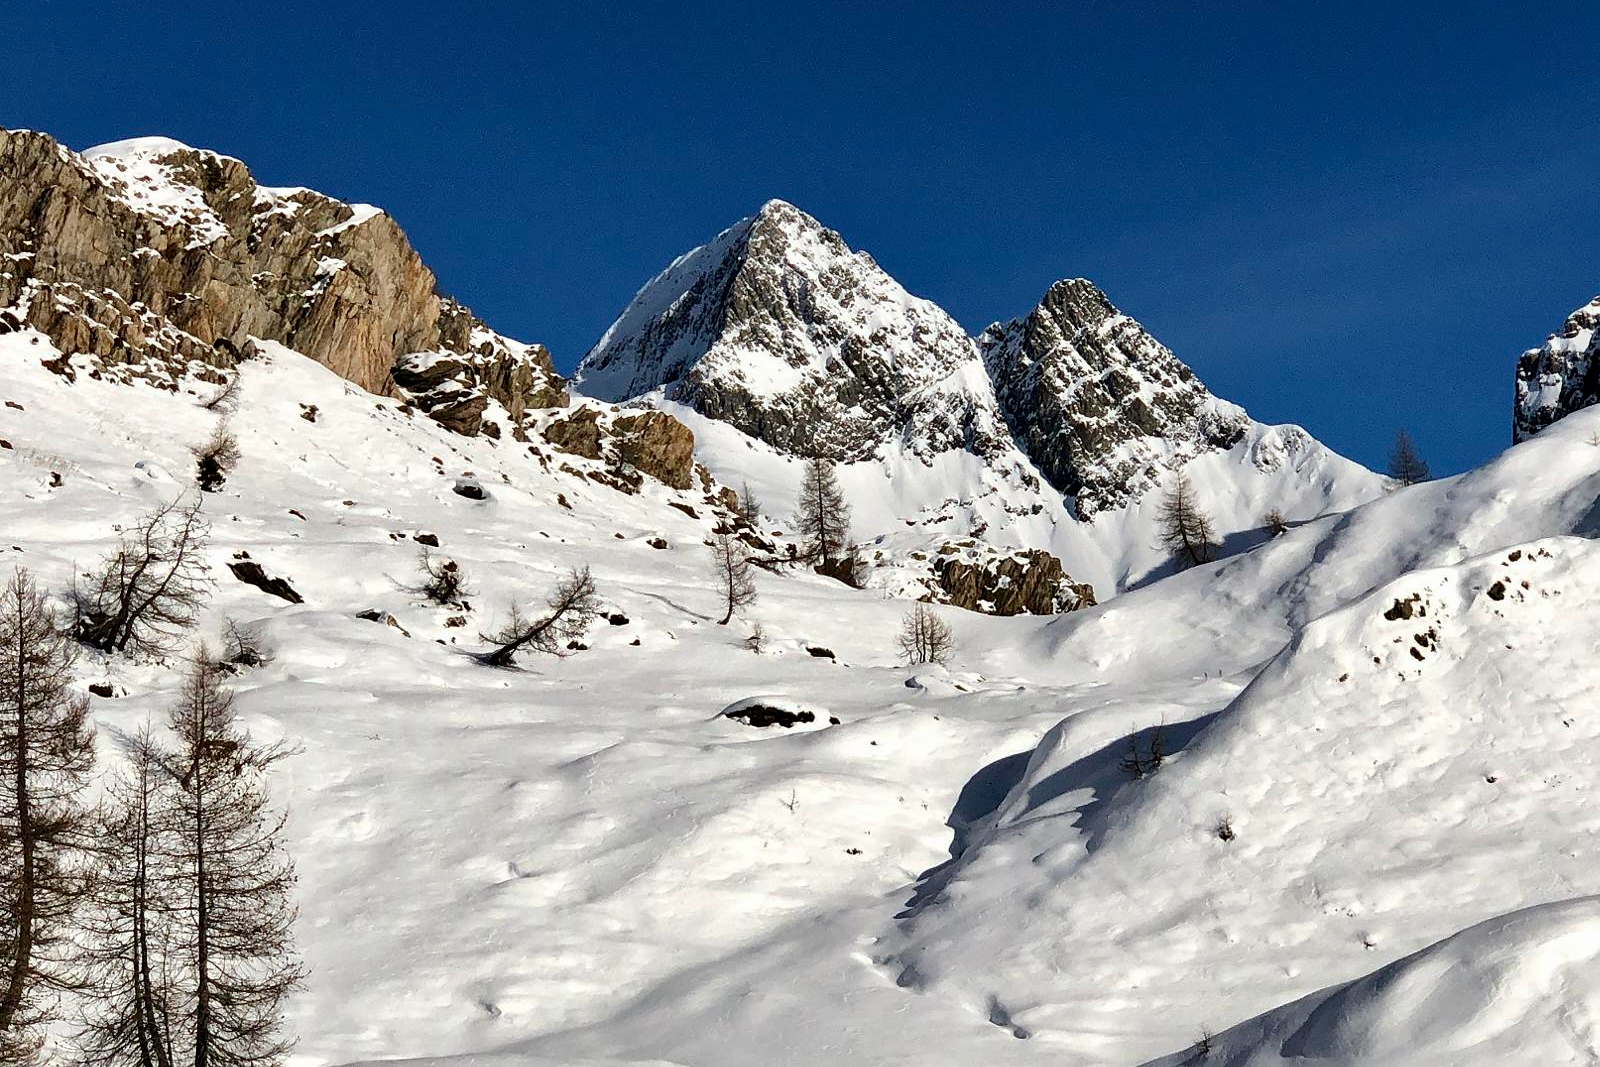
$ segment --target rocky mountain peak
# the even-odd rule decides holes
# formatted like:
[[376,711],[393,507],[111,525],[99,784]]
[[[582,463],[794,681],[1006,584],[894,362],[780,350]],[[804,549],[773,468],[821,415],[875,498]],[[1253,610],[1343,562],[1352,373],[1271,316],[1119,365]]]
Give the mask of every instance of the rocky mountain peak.
[[791,454],[821,453],[843,460],[866,459],[898,446],[923,457],[958,448],[989,456],[1011,448],[972,341],[955,320],[931,302],[911,296],[866,254],[852,250],[839,235],[785,201],[773,200],[705,245],[681,257],[646,285],[583,360],[576,379],[587,394],[617,402],[661,389],[667,399],[686,404]]
[[1542,346],[1527,351],[1519,358],[1516,370],[1513,424],[1513,442],[1521,442],[1574,411],[1600,402],[1600,317],[1600,295],[1568,316],[1559,332],[1550,335]]
[[[471,388],[488,395],[499,382],[507,411],[565,396],[544,349],[501,339],[461,306],[439,295],[435,279],[392,218],[368,204],[348,204],[308,189],[260,187],[240,160],[164,138],[134,138],[75,153],[43,134],[0,130],[0,330],[28,325],[50,337],[62,352],[91,354],[117,373],[159,378],[195,360],[229,367],[251,338],[280,342],[318,361],[353,383],[374,393],[396,395],[395,361],[412,353],[454,353]],[[461,417],[455,427],[475,433],[479,422]]]
[[1055,487],[1073,498],[1080,518],[1135,500],[1159,481],[1162,470],[1203,452],[1231,447],[1244,436],[1250,422],[1241,409],[1216,400],[1188,367],[1137,322],[1117,309],[1097,286],[1082,278],[1054,282],[1028,316],[990,326],[978,341],[1001,408],[1018,443]]

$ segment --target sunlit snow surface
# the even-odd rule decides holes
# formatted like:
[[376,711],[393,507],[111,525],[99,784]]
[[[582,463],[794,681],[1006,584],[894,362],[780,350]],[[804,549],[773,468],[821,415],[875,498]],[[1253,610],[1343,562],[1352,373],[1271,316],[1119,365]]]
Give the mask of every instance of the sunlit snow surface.
[[[1393,494],[1232,558],[1058,619],[997,619],[944,609],[961,645],[950,671],[898,666],[893,637],[906,603],[799,574],[759,577],[767,653],[742,648],[748,625],[717,627],[702,497],[652,484],[634,497],[540,464],[521,444],[454,437],[274,345],[244,368],[240,470],[207,502],[217,580],[208,634],[227,616],[263,629],[275,661],[238,679],[250,729],[304,747],[276,776],[301,873],[299,938],[313,972],[292,1010],[300,1067],[434,1056],[459,1067],[666,1063],[690,1067],[1025,1064],[1183,1063],[1202,1028],[1216,1032],[1213,1059],[1253,1067],[1315,1053],[1331,1065],[1591,1063],[1595,905],[1582,901],[1444,939],[1485,919],[1598,892],[1593,637],[1600,623],[1600,556],[1595,551],[1600,415],[1582,411],[1475,473]],[[26,332],[0,338],[0,409],[0,564],[25,563],[54,589],[98,558],[123,522],[192,484],[189,448],[215,424],[192,395],[47,373],[48,342]],[[536,602],[563,570],[589,563],[616,624],[599,623],[582,653],[495,672],[465,655],[518,594]],[[161,666],[84,658],[81,678],[127,691],[93,703],[103,750],[168,704],[176,680]],[[407,590],[423,530],[468,570],[476,590],[464,626]],[[842,723],[822,729],[749,728],[718,713],[751,696],[827,711]],[[1117,768],[1129,740],[1163,723],[1169,756],[1154,777],[1134,782]],[[292,606],[234,580],[223,565],[240,551],[293,584],[306,603]],[[368,607],[390,612],[410,634],[354,617]],[[467,476],[490,490],[484,503],[451,492]],[[1427,613],[1389,620],[1394,603],[1414,597]],[[764,493],[793,492],[775,467]],[[1381,968],[1442,942],[1396,972]]]

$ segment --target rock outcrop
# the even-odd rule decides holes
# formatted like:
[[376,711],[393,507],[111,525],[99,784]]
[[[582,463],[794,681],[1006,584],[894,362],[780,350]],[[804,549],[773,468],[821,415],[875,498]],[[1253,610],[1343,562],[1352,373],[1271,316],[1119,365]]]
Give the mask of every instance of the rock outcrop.
[[1566,415],[1600,401],[1600,326],[1600,295],[1569,316],[1559,331],[1551,335],[1541,347],[1526,351],[1519,359],[1516,368],[1512,442],[1523,441]]
[[943,544],[929,559],[928,599],[987,614],[1008,616],[1026,613],[1040,615],[1057,614],[1095,606],[1096,600],[1092,586],[1071,580],[1057,557],[1042,550],[1004,551],[979,541],[971,540]]
[[[394,395],[396,358],[417,352],[454,353],[473,387],[514,413],[565,396],[544,349],[507,342],[436,291],[436,281],[392,218],[370,205],[346,204],[310,190],[261,187],[241,161],[160,138],[141,138],[75,154],[44,134],[0,130],[0,307],[9,311],[9,323],[39,329],[65,353],[88,353],[112,367],[143,376],[171,374],[193,360],[229,367],[251,336],[279,342],[316,360],[355,384],[374,393]],[[461,432],[476,432],[474,418],[456,406],[434,404]]]
[[1139,324],[1113,306],[1102,291],[1083,278],[1056,282],[1028,316],[989,327],[979,341],[1001,408],[1019,444],[1043,474],[1060,491],[1073,499],[1077,515],[1086,518],[1137,499],[1158,482],[1162,471],[1206,451],[1229,448],[1244,436],[1250,423],[1243,410],[1215,399],[1189,368]]
[[[693,432],[674,416],[654,410],[620,412],[590,404],[577,407],[570,412],[545,424],[540,435],[562,452],[592,460],[607,460],[617,488],[633,486],[641,473],[677,489],[691,489],[696,472]],[[716,489],[731,497],[732,493],[724,487],[716,487],[707,474],[701,480],[708,495]]]

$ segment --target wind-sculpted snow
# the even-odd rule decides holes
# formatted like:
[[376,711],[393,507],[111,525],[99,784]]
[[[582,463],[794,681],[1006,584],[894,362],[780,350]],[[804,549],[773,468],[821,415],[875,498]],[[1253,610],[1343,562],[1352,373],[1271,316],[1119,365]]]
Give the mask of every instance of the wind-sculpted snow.
[[1154,1062],[1147,1067],[1268,1067],[1313,1062],[1323,1067],[1500,1067],[1511,1064],[1548,1065],[1593,1063],[1600,1037],[1600,898],[1586,897],[1523,909],[1490,919],[1351,982],[1314,993],[1214,1036],[1204,1057],[1197,1046]]
[[[1117,717],[1081,703],[1035,749],[1027,769],[957,862],[932,885],[883,960],[902,981],[965,1005],[995,997],[1013,1023],[1093,1063],[1136,1063],[1322,986],[1358,975],[1477,920],[1533,903],[1600,891],[1586,845],[1600,823],[1588,800],[1600,785],[1600,770],[1587,754],[1600,740],[1591,634],[1600,621],[1600,549],[1583,537],[1556,537],[1485,549],[1510,529],[1491,514],[1447,548],[1395,523],[1377,537],[1374,524],[1400,515],[1391,498],[1327,523],[1302,546],[1272,544],[1215,572],[1166,582],[1159,595],[1198,621],[1164,630],[1141,592],[1086,617],[1059,648],[1090,660],[1117,644],[1148,673],[1153,642],[1181,661],[1187,648],[1210,648],[1193,666],[1250,680],[1226,705],[1158,703]],[[1299,628],[1263,670],[1248,667],[1273,640],[1241,595],[1252,570],[1259,583],[1274,555],[1312,581],[1256,585],[1260,607],[1274,599],[1306,611],[1325,596],[1326,611]],[[1450,495],[1481,512],[1494,506],[1486,484],[1458,483],[1408,509],[1421,515]],[[1414,571],[1390,553],[1454,556],[1461,561]],[[1539,463],[1561,447],[1541,440],[1500,460]],[[1539,515],[1548,528],[1574,525],[1554,492]],[[1593,500],[1590,479],[1567,471],[1565,489]],[[1393,578],[1361,594],[1378,568],[1392,567]]]

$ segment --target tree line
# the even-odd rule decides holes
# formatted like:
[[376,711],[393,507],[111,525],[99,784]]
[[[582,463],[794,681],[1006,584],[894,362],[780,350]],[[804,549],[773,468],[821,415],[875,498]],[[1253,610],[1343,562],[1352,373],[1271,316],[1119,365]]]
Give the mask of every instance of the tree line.
[[[290,750],[254,740],[240,723],[226,678],[239,667],[202,647],[191,653],[180,691],[161,722],[113,739],[122,757],[113,768],[100,768],[86,701],[74,688],[79,649],[163,657],[182,649],[209,584],[202,553],[207,528],[197,506],[173,502],[133,524],[87,582],[74,583],[60,612],[26,569],[15,569],[0,594],[0,1063],[27,1065],[65,1060],[110,1067],[278,1067],[294,1045],[282,1019],[286,999],[306,974],[293,945],[295,871],[283,841],[285,814],[271,803],[265,775]],[[52,1034],[66,1037],[69,1049],[51,1046]]]

